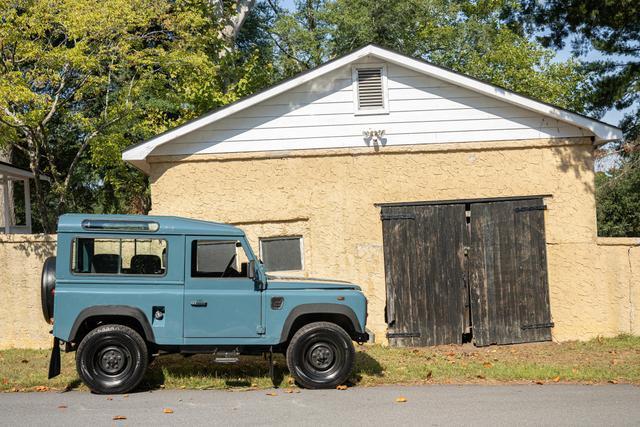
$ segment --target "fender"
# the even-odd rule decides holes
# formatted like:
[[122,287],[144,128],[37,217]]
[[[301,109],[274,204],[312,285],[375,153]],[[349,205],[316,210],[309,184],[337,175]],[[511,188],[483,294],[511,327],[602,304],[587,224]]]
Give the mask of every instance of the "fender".
[[99,316],[117,316],[133,318],[139,322],[142,327],[146,340],[155,344],[155,338],[151,327],[147,318],[141,309],[135,307],[120,305],[102,305],[100,306],[94,306],[83,309],[78,315],[72,326],[67,342],[72,342],[75,338],[78,330],[84,321],[89,318]]
[[296,319],[302,315],[309,314],[336,314],[345,315],[351,322],[356,333],[362,334],[363,332],[359,322],[353,310],[349,307],[344,305],[327,303],[311,303],[309,304],[301,304],[292,309],[284,322],[280,338],[280,342],[285,342],[287,339],[292,326]]

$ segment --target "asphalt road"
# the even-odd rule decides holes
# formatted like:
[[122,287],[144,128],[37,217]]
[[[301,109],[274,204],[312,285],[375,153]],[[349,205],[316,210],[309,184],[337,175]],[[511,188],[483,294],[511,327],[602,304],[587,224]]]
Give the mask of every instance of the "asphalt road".
[[[225,391],[162,391],[132,393],[127,396],[103,396],[82,392],[52,393],[12,393],[0,394],[0,425],[22,426],[31,425],[61,426],[78,425],[104,426],[137,425],[178,425],[191,427],[198,425],[386,425],[419,425],[423,426],[468,425],[640,425],[640,387],[624,385],[588,386],[577,385],[451,386],[434,386],[355,388],[345,390],[303,391],[288,394],[281,390],[235,392]],[[397,403],[396,399],[401,396],[407,399],[406,403]],[[167,414],[162,411],[169,407],[174,413]],[[123,420],[113,420],[118,415],[127,417]]]

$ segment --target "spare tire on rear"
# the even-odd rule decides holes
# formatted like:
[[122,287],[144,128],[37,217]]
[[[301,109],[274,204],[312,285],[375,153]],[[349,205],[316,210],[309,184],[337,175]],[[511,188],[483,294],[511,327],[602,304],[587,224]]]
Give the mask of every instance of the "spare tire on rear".
[[56,275],[56,257],[54,256],[46,258],[43,266],[41,280],[41,300],[43,315],[45,319],[48,323],[51,323],[53,318],[54,294]]

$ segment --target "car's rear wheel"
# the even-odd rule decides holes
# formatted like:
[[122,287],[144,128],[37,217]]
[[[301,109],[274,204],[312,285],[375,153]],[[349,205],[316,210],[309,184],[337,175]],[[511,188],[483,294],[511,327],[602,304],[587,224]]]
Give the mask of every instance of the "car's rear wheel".
[[304,326],[297,331],[292,338],[287,349],[287,363],[289,370],[299,385],[312,389],[333,388],[344,383],[348,378],[353,368],[355,357],[355,352],[351,338],[340,326],[327,322],[315,322]]
[[93,392],[101,394],[114,394],[123,393],[133,390],[141,381],[146,371],[148,364],[148,351],[145,341],[135,330],[123,325],[108,324],[99,326],[88,333],[80,343],[76,356],[76,363],[77,371],[81,379]]

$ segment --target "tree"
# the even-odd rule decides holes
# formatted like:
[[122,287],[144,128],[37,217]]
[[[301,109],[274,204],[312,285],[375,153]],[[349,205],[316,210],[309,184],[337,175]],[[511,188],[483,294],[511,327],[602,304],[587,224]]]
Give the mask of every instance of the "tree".
[[273,7],[276,16],[273,29],[273,36],[278,56],[278,69],[286,76],[318,65],[332,58],[349,52],[368,43],[373,43],[414,57],[418,57],[506,88],[579,112],[583,112],[587,88],[576,61],[553,62],[554,52],[527,38],[521,25],[512,18],[520,3],[514,0],[486,0],[473,2],[449,0],[409,0],[405,1],[383,0],[307,0],[297,2],[294,13]]
[[[148,211],[149,205],[146,177],[120,161],[121,150],[132,143],[140,141],[256,90],[270,81],[269,68],[257,64],[259,57],[249,52],[237,52],[229,48],[245,18],[233,19],[233,8],[221,12],[205,0],[111,0],[107,2],[92,0],[0,0],[0,129],[1,143],[12,148],[17,157],[21,157],[35,174],[52,177],[51,189],[44,188],[38,180],[34,181],[35,212],[45,232],[53,232],[58,215],[69,210],[90,211]],[[238,2],[241,14],[245,16],[253,2]]]
[[640,236],[640,167],[630,167],[626,163],[623,167],[614,169],[607,172],[597,172],[596,177],[596,185],[598,230],[599,236],[622,237],[629,237]]
[[638,104],[640,98],[640,3],[634,0],[553,0],[542,2],[531,0],[523,0],[524,7],[523,20],[535,31],[543,31],[544,35],[538,37],[544,45],[563,49],[569,42],[575,55],[595,50],[602,54],[604,59],[586,62],[586,67],[591,73],[595,90],[591,98],[589,107],[592,112],[600,115],[611,108],[624,109],[635,106],[634,111],[628,114],[623,124],[627,132],[634,128],[637,134],[640,118]]
[[633,0],[551,0],[543,2],[523,0],[524,12],[520,18],[532,31],[542,35],[537,36],[544,45],[563,49],[569,43],[574,54],[578,55],[593,51],[598,52],[603,59],[584,61],[584,68],[591,79],[593,90],[588,99],[587,108],[590,113],[600,116],[609,109],[630,109],[619,124],[624,132],[624,139],[611,145],[603,150],[604,154],[618,159],[618,165],[608,173],[599,174],[596,184],[598,196],[598,217],[600,233],[604,235],[640,235],[637,210],[640,205],[640,156],[637,152],[640,148],[640,3]]

